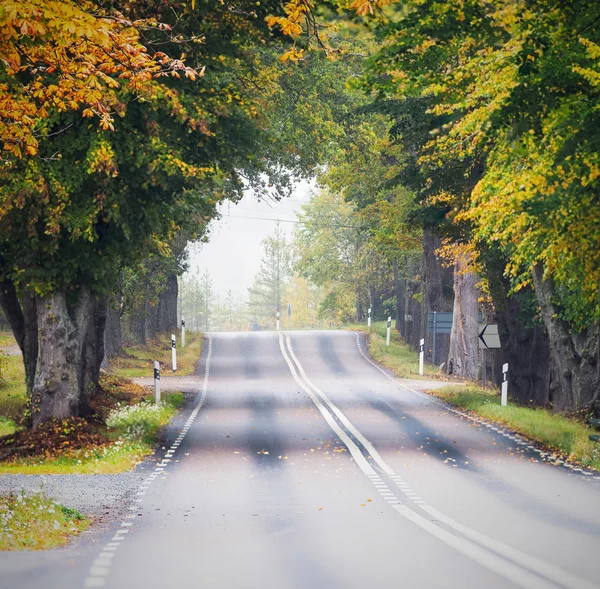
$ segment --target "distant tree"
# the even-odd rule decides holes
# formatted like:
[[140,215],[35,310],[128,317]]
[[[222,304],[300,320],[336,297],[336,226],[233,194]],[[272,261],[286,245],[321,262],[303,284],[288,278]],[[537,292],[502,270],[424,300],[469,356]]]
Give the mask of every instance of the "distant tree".
[[287,281],[293,273],[293,254],[292,247],[278,222],[274,234],[263,241],[263,256],[260,269],[254,279],[252,286],[249,290],[249,311],[256,318],[266,319],[271,323],[275,321],[276,314],[282,311],[282,301]]

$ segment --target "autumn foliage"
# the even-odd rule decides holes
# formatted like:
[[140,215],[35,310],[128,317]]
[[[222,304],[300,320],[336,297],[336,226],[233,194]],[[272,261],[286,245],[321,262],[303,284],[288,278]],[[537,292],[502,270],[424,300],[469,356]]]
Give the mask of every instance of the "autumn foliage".
[[169,26],[158,22],[153,18],[131,21],[117,12],[108,12],[96,3],[88,1],[80,2],[66,0],[7,0],[0,5],[0,137],[3,156],[36,155],[40,136],[44,134],[46,122],[52,114],[70,110],[81,111],[82,117],[97,117],[102,129],[113,129],[114,111],[119,109],[116,91],[124,86],[132,93],[147,93],[151,80],[164,75],[195,77],[199,72],[160,51],[152,51],[141,42],[144,29],[169,30]]

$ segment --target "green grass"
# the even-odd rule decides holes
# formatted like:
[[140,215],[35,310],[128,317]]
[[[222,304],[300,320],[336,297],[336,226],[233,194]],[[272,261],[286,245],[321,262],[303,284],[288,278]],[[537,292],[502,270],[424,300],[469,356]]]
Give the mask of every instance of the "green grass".
[[425,378],[429,379],[442,378],[439,369],[431,364],[424,363],[424,376],[419,376],[419,353],[402,341],[398,332],[392,330],[390,340],[390,346],[386,347],[386,339],[387,321],[373,322],[370,330],[363,324],[354,324],[345,326],[345,329],[358,330],[367,332],[368,348],[371,355],[375,360],[402,378],[420,379]]
[[16,341],[11,331],[0,331],[0,348],[16,345]]
[[39,494],[28,495],[22,492],[16,495],[0,496],[0,550],[38,550],[55,548],[66,544],[71,536],[77,535],[89,526],[90,520],[81,514],[77,510],[65,507]]
[[[125,348],[125,352],[130,357],[116,357],[109,363],[109,371],[117,376],[129,378],[153,376],[153,362],[157,359],[161,364],[161,370],[164,375],[173,374],[171,367],[171,343],[170,334],[160,334],[155,340],[150,342],[145,346],[133,346]],[[177,347],[177,375],[190,375],[194,373],[195,367],[201,355],[202,339],[202,333],[186,332],[186,348]]]
[[431,393],[458,407],[474,412],[482,417],[501,424],[566,456],[569,460],[577,462],[584,466],[600,469],[600,445],[589,440],[588,436],[595,432],[581,421],[538,408],[534,409],[511,404],[501,407],[499,395],[474,386],[463,386],[455,385],[442,388]]
[[24,365],[21,356],[8,356],[2,355],[0,358],[0,436],[9,435],[16,431],[15,421],[22,415],[27,399]]
[[161,403],[158,407],[148,400],[136,405],[118,407],[111,412],[107,418],[108,428],[107,434],[113,442],[105,446],[99,446],[71,451],[59,456],[24,458],[18,458],[0,463],[0,474],[114,474],[129,470],[151,453],[156,442],[161,428],[168,424],[179,408],[184,404],[184,393],[169,393],[164,395]]

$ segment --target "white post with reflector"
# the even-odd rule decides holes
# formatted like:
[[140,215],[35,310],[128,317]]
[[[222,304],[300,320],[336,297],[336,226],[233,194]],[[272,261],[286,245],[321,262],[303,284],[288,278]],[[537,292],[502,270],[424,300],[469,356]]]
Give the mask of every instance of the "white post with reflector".
[[501,388],[501,405],[506,407],[507,403],[507,397],[508,381],[507,383],[508,375],[508,363],[504,363],[502,368],[503,378]]
[[280,313],[279,310],[276,314],[276,328],[278,332],[280,329]]
[[372,327],[371,326],[371,316],[372,310],[370,306],[368,309],[368,328]]
[[175,372],[177,368],[176,351],[176,337],[173,333],[171,337],[172,351],[172,370]]
[[182,315],[181,322],[181,346],[182,348],[185,347],[185,320],[183,316]]
[[160,403],[161,396],[160,385],[160,364],[158,361],[154,361],[154,379],[155,397],[155,401],[157,404]]
[[388,317],[387,326],[386,344],[389,348],[390,342],[391,328],[392,318],[390,317]]
[[419,374],[422,376],[424,373],[424,353],[425,341],[424,339],[420,339],[420,343],[419,364]]

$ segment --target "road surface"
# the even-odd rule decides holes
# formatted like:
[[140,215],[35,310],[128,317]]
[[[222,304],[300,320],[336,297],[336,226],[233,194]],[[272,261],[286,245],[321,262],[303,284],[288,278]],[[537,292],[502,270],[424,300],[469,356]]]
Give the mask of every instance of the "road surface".
[[116,523],[65,549],[45,553],[1,554],[2,586],[12,589],[157,588],[282,589],[458,588],[590,589],[600,586],[600,478],[548,463],[524,441],[460,416],[429,396],[410,389],[388,375],[366,356],[359,336],[351,332],[311,331],[281,333],[265,332],[210,334],[197,377],[190,380],[199,392],[194,404],[172,431],[161,462],[144,477],[137,493]]

